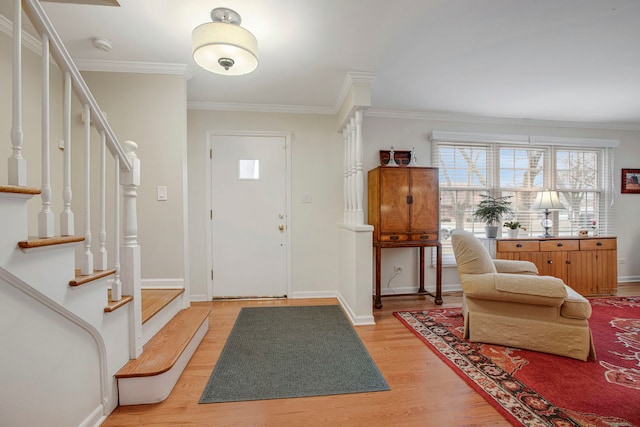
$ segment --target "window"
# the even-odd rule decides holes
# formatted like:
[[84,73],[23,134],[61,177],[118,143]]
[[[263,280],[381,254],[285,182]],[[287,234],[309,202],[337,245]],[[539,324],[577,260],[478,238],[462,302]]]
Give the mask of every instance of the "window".
[[450,229],[462,228],[484,237],[484,224],[472,215],[483,193],[495,196],[509,196],[513,213],[504,217],[502,221],[519,221],[524,229],[520,234],[526,236],[540,236],[544,231],[540,221],[545,217],[542,211],[530,210],[537,193],[546,189],[557,190],[566,210],[552,211],[550,218],[554,224],[551,232],[555,235],[576,235],[579,229],[595,230],[602,234],[612,234],[612,180],[610,164],[611,148],[617,145],[616,141],[602,140],[578,140],[566,138],[545,138],[530,142],[535,137],[497,135],[493,138],[487,135],[433,132],[433,166],[439,167],[441,240],[443,245],[443,264],[455,264],[449,236]]

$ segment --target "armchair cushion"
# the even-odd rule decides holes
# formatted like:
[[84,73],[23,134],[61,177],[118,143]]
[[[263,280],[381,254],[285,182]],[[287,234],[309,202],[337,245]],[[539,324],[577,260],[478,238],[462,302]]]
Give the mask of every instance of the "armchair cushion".
[[496,273],[496,269],[492,259],[486,247],[470,232],[460,229],[456,229],[451,232],[452,243],[459,273],[461,274],[473,274]]
[[519,274],[534,275],[538,275],[538,270],[535,264],[529,261],[509,260],[497,259],[493,260],[497,273],[510,273]]
[[[535,276],[507,274],[486,273],[484,274],[461,275],[462,285],[463,292],[466,298],[470,298],[527,304],[532,304],[544,306],[558,306],[562,305],[566,291],[564,291],[564,285],[561,280],[562,289],[554,289],[556,281],[552,281],[541,286],[542,282],[546,282],[547,276]],[[523,281],[523,279],[542,279],[541,283],[534,283],[527,281]],[[521,281],[520,285],[508,285],[513,281]],[[532,290],[527,292],[527,288]],[[540,284],[540,288],[536,287]]]
[[592,313],[592,307],[588,300],[571,288],[567,286],[567,295],[561,308],[561,316],[574,319],[589,319]]
[[496,275],[495,285],[497,290],[513,293],[541,296],[555,298],[565,298],[567,294],[564,282],[560,279],[550,276],[534,276],[503,273]]

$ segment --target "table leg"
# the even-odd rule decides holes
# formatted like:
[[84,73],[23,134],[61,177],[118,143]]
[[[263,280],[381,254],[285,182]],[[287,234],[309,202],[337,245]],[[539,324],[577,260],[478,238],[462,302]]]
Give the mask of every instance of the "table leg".
[[378,309],[382,308],[381,295],[381,247],[376,245],[375,250],[376,269],[375,274],[375,288],[374,303],[374,307]]
[[436,275],[437,275],[436,282],[436,292],[435,303],[440,306],[443,302],[442,295],[442,247],[441,243],[437,243],[437,253],[436,270],[437,268]]
[[419,286],[418,293],[426,293],[426,291],[424,287],[424,271],[425,267],[424,254],[424,247],[420,245],[419,250]]

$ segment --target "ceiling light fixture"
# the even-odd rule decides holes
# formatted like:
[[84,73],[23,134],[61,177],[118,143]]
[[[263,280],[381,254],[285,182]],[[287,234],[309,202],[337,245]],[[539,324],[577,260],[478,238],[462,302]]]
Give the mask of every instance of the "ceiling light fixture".
[[258,66],[257,40],[252,33],[240,26],[241,18],[239,14],[229,8],[216,8],[211,11],[211,18],[213,22],[203,24],[195,28],[192,33],[193,58],[198,65],[204,69],[211,72],[224,75],[243,75],[252,72]]
[[112,49],[112,44],[110,40],[103,38],[97,38],[97,37],[92,39],[92,43],[95,48],[101,51],[106,52],[110,52]]

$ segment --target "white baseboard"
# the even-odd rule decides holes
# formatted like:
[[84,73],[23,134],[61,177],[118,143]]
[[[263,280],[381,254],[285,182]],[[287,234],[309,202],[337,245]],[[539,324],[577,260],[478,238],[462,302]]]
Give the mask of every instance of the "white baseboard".
[[104,413],[104,409],[103,405],[100,405],[94,409],[81,423],[78,427],[98,427],[105,421],[107,417]]
[[618,277],[618,283],[623,283],[636,282],[640,281],[640,276],[621,276],[623,277]]
[[141,288],[143,289],[148,288],[159,289],[168,288],[166,289],[184,288],[184,279],[178,278],[173,279],[169,278],[170,279],[141,279]]

